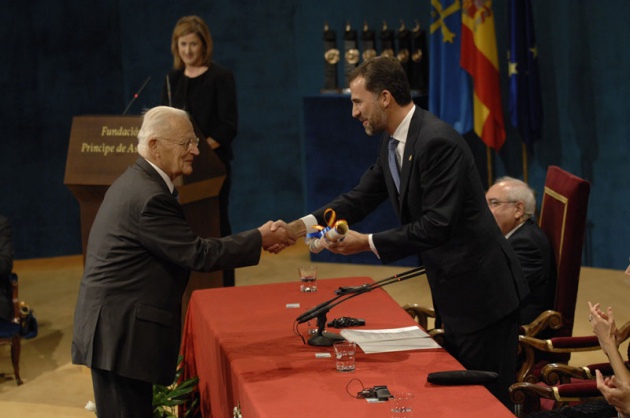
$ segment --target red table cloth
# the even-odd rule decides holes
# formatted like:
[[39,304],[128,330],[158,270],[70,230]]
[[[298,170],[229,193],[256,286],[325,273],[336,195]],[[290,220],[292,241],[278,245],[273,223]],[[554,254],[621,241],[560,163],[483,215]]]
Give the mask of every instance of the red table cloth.
[[[462,370],[462,366],[443,349],[419,350],[366,355],[357,347],[356,372],[340,373],[335,370],[334,354],[329,358],[316,358],[316,353],[333,353],[332,347],[315,347],[305,344],[293,332],[294,320],[308,308],[334,297],[334,290],[341,286],[353,286],[373,282],[369,277],[318,280],[319,291],[311,294],[299,292],[299,282],[200,290],[193,292],[188,308],[182,342],[186,375],[199,377],[200,406],[203,417],[225,418],[233,416],[233,408],[238,405],[244,418],[314,417],[389,417],[391,402],[369,403],[365,400],[353,398],[364,386],[386,385],[390,391],[405,391],[414,393],[414,415],[420,417],[514,417],[512,413],[481,386],[438,386],[426,382],[428,374],[435,371]],[[366,329],[397,328],[416,324],[404,310],[382,289],[376,289],[333,307],[328,314],[328,320],[345,316],[366,319]],[[306,324],[301,324],[298,329],[306,335]],[[288,308],[287,304],[298,304],[299,308]]]

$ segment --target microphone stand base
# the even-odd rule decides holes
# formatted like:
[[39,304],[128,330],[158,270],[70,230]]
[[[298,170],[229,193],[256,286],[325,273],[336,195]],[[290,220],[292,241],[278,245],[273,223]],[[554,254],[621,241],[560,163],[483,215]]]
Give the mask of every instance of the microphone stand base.
[[333,342],[342,341],[346,339],[339,334],[327,332],[323,332],[322,334],[318,334],[314,335],[308,340],[308,344],[314,346],[331,346],[335,343]]

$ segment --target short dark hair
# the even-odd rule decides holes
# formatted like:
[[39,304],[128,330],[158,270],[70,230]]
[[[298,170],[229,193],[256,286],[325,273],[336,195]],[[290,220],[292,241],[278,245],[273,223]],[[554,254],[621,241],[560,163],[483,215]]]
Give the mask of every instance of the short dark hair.
[[403,106],[408,104],[412,101],[411,96],[411,88],[405,72],[398,59],[392,57],[380,56],[365,61],[351,72],[349,76],[349,82],[360,76],[365,79],[365,86],[368,91],[378,95],[384,90],[388,90],[392,95],[398,105]]

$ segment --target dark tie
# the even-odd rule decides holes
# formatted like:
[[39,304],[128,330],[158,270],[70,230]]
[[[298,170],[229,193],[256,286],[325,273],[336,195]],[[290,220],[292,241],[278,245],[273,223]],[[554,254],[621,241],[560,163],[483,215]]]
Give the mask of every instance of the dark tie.
[[396,149],[398,145],[399,141],[392,137],[390,137],[388,147],[389,151],[388,160],[389,165],[392,176],[398,192],[400,188],[400,175],[397,156],[396,155]]
[[175,188],[173,188],[172,195],[175,199],[178,199],[178,190]]

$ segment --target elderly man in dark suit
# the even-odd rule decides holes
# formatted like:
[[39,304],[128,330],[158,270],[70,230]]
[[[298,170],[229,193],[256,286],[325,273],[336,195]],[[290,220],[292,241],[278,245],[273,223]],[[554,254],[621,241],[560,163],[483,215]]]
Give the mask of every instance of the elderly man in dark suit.
[[258,264],[261,248],[279,248],[291,242],[284,227],[271,232],[271,221],[256,229],[222,238],[202,239],[191,231],[175,195],[173,181],[182,174],[189,175],[192,171],[192,161],[199,152],[191,121],[185,111],[168,107],[156,107],[145,113],[138,137],[139,160],[114,182],[107,192],[91,229],[75,314],[72,353],[73,363],[91,367],[98,418],[143,418],[152,416],[152,384],[169,385],[174,379],[180,342],[182,298],[191,270],[212,271]]
[[331,208],[352,227],[388,199],[392,203],[401,222],[399,228],[368,234],[349,231],[344,240],[328,244],[328,250],[343,255],[371,250],[384,264],[414,254],[421,256],[426,270],[433,298],[440,310],[444,324],[446,347],[467,369],[494,371],[499,373],[500,380],[487,386],[504,403],[509,404],[507,388],[515,379],[516,368],[519,307],[528,290],[515,254],[501,234],[486,204],[483,188],[468,145],[453,128],[430,113],[413,104],[406,75],[399,62],[393,58],[379,57],[362,63],[350,76],[352,116],[360,120],[368,134],[381,136],[380,152],[374,164],[366,170],[357,186],[305,217],[290,224],[296,236],[304,236],[316,222],[323,224],[324,210]]
[[502,232],[515,251],[528,283],[530,291],[529,296],[525,299],[521,308],[521,324],[527,324],[534,320],[540,313],[553,307],[556,283],[556,267],[554,254],[545,233],[541,230],[533,219],[535,211],[535,196],[533,190],[523,181],[509,177],[501,177],[486,193],[486,200]]

